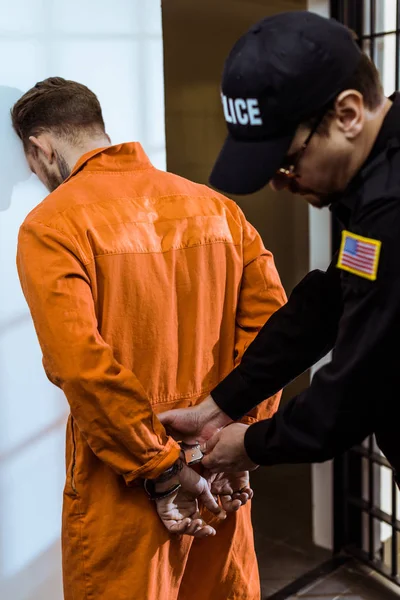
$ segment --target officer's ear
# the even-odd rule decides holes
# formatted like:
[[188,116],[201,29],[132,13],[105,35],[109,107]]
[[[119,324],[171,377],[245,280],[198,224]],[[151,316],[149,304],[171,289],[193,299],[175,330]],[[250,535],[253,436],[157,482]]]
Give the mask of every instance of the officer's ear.
[[335,117],[336,125],[339,131],[344,134],[347,139],[351,140],[357,137],[361,132],[364,126],[365,120],[365,108],[362,94],[355,90],[346,90],[339,94],[335,102]]

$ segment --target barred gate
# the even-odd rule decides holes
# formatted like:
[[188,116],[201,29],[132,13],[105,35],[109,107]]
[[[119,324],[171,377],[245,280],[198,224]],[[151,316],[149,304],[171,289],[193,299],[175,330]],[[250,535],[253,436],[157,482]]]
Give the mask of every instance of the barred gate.
[[[400,578],[398,574],[400,549],[399,542],[400,522],[397,517],[400,495],[395,482],[392,468],[377,446],[373,435],[360,446],[354,448],[343,456],[334,461],[334,539],[336,552],[343,551],[352,555],[400,586]],[[342,22],[355,32],[361,47],[375,63],[381,75],[385,94],[390,95],[399,88],[400,18],[400,0],[331,0],[331,16]],[[339,231],[336,223],[332,223],[334,251],[339,246]]]

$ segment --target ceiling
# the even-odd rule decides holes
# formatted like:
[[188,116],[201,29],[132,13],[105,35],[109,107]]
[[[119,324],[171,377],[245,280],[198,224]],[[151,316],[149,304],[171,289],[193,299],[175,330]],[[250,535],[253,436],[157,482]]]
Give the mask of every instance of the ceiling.
[[307,8],[307,0],[162,0],[163,13],[174,14],[175,18],[199,18],[203,17],[208,19],[214,15],[224,15],[228,22],[232,17],[234,18],[244,14],[257,14],[257,18],[261,18],[269,14],[291,10],[301,10]]

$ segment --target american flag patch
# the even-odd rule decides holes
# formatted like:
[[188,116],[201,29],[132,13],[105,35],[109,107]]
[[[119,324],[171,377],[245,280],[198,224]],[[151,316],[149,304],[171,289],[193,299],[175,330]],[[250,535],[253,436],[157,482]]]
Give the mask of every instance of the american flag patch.
[[381,246],[381,241],[360,236],[345,230],[342,233],[342,240],[337,267],[352,273],[371,280],[376,280]]

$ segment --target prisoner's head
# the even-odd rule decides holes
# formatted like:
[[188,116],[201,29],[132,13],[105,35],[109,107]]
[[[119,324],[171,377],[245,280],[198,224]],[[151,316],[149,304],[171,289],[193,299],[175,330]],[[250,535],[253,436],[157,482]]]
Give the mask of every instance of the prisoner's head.
[[89,140],[99,140],[99,146],[103,145],[106,137],[105,127],[100,104],[95,94],[84,85],[58,77],[52,77],[38,83],[18,100],[11,111],[13,127],[22,141],[26,157],[31,169],[51,192],[56,189],[70,174],[72,168],[71,157],[76,157],[79,149],[84,153]]

